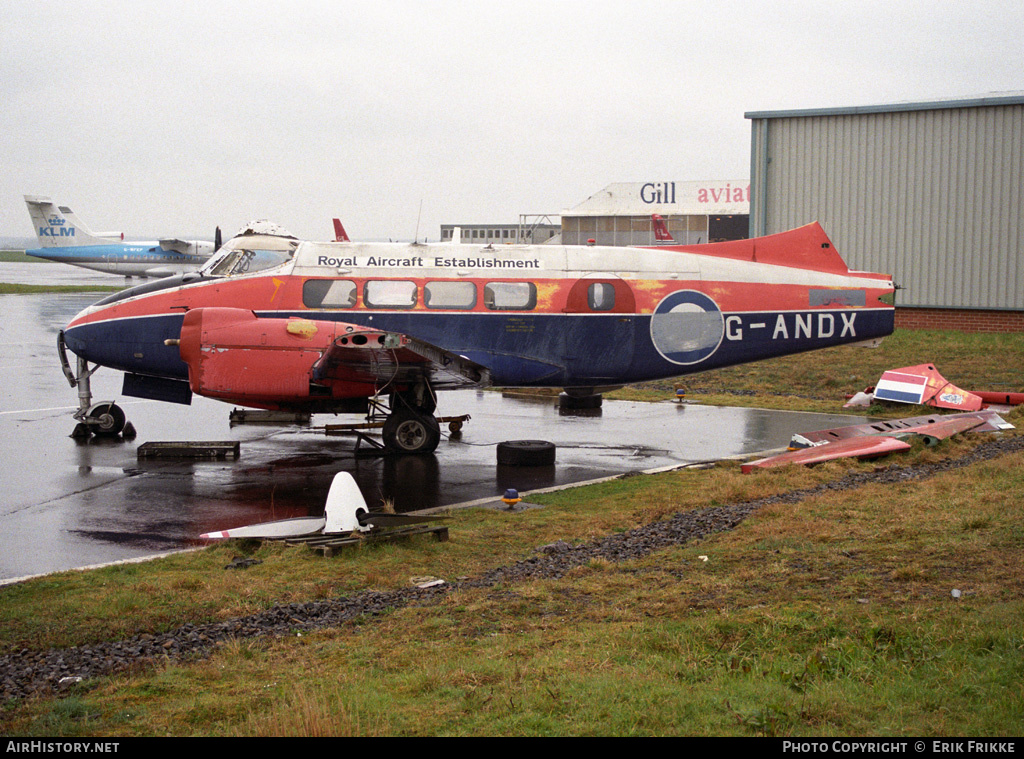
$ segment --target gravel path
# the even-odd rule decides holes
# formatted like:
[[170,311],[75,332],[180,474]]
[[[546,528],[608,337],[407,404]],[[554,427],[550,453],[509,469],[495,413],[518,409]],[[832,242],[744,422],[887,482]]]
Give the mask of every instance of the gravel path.
[[778,503],[794,503],[821,493],[854,489],[870,483],[893,483],[917,480],[1024,449],[1024,436],[986,441],[965,457],[909,467],[891,466],[871,472],[850,474],[838,480],[810,488],[748,502],[680,513],[670,518],[581,545],[558,542],[541,548],[530,558],[460,582],[425,589],[409,588],[384,592],[368,591],[352,597],[277,606],[250,616],[204,625],[185,625],[171,632],[66,649],[26,650],[0,657],[0,700],[57,692],[78,679],[106,675],[157,660],[206,656],[218,643],[233,639],[292,634],[296,631],[335,626],[356,618],[384,613],[388,609],[432,603],[453,589],[487,587],[536,579],[557,578],[597,557],[614,563],[642,557],[652,552],[733,528],[763,506]]

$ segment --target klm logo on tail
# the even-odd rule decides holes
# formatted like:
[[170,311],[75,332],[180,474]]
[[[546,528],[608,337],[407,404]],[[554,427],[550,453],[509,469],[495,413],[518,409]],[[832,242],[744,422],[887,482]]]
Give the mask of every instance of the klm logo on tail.
[[54,215],[47,219],[47,226],[38,227],[38,236],[54,238],[61,237],[75,237],[75,227],[66,224],[67,222],[65,218]]

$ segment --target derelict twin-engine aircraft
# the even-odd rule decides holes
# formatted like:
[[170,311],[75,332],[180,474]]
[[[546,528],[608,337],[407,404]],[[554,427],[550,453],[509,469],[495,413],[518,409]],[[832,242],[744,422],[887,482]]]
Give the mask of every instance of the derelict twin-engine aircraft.
[[[387,448],[408,452],[431,452],[439,442],[435,391],[468,386],[562,387],[571,395],[595,394],[604,389],[849,343],[874,341],[894,331],[893,282],[889,275],[849,270],[818,223],[757,239],[698,245],[637,248],[586,246],[302,242],[277,228],[249,227],[232,239],[198,272],[136,286],[105,298],[78,314],[59,335],[60,355],[70,383],[79,386],[79,421],[98,433],[118,434],[125,414],[111,401],[93,405],[87,379],[99,365],[125,372],[124,395],[187,403],[197,394],[248,407],[317,413],[364,412],[369,398],[388,397],[391,405],[382,433]],[[77,355],[77,368],[71,368],[64,346]]]
[[27,255],[98,271],[121,275],[128,277],[159,278],[196,270],[206,263],[220,245],[219,228],[214,242],[171,238],[142,242],[125,242],[123,232],[94,233],[80,221],[69,207],[56,205],[47,197],[25,195],[25,199],[40,247],[24,251]]

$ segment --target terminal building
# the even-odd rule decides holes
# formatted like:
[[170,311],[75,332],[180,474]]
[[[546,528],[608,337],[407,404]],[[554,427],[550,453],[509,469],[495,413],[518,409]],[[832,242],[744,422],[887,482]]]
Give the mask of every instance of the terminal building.
[[854,107],[745,113],[752,125],[750,237],[770,234],[818,221],[851,268],[891,273],[897,284],[897,327],[960,329],[974,331],[1024,331],[1024,92],[975,98]]
[[[533,221],[523,216],[518,224],[441,224],[441,242],[447,243],[456,240],[461,243],[484,245],[515,244],[541,244],[557,242],[562,228],[545,217],[546,223]],[[457,237],[454,230],[459,230]]]

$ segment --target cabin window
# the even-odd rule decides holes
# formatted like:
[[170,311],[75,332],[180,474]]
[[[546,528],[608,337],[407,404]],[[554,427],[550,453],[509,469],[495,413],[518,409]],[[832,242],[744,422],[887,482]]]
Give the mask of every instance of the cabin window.
[[357,297],[357,290],[355,282],[348,280],[318,279],[305,280],[303,287],[303,304],[309,308],[351,308],[356,305]]
[[476,285],[472,282],[464,281],[436,281],[427,283],[424,287],[424,305],[431,309],[461,309],[466,310],[471,309],[476,305],[477,297]]
[[596,311],[608,311],[613,309],[615,305],[615,288],[611,283],[596,282],[588,286],[588,305],[591,310]]
[[492,282],[485,285],[484,290],[484,304],[490,310],[530,310],[536,307],[537,297],[536,285],[530,282]]
[[406,309],[414,308],[417,301],[417,287],[414,281],[388,280],[371,280],[366,282],[364,290],[364,301],[367,306],[372,307]]

